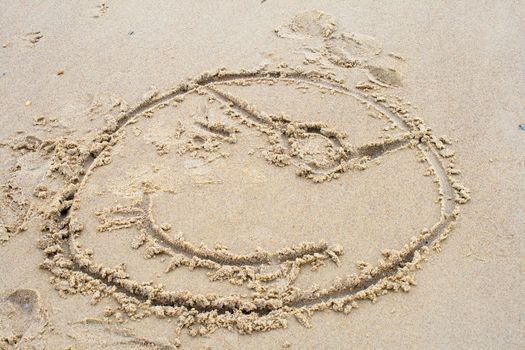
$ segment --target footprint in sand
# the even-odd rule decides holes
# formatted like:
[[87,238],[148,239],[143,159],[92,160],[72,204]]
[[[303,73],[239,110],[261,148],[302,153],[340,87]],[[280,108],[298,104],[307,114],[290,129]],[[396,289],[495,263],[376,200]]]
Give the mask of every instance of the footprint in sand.
[[26,348],[30,345],[35,346],[40,342],[39,338],[43,333],[47,324],[47,317],[45,309],[43,308],[39,294],[35,290],[29,289],[17,289],[0,296],[0,348],[3,346],[9,347]]

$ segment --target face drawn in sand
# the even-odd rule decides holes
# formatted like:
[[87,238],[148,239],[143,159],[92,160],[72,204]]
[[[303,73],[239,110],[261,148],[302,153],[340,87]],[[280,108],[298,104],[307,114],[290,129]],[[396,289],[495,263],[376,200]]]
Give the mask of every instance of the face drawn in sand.
[[[77,176],[71,176],[49,212],[41,245],[48,257],[41,266],[51,272],[53,283],[61,293],[90,293],[94,302],[111,294],[130,317],[139,318],[151,315],[177,318],[179,328],[189,328],[192,335],[205,334],[220,328],[235,328],[244,333],[286,327],[288,316],[293,315],[306,326],[313,312],[329,309],[346,313],[356,306],[357,300],[374,299],[388,291],[407,290],[414,284],[412,273],[419,265],[430,247],[439,248],[439,242],[446,238],[458,214],[457,205],[468,201],[468,191],[452,177],[457,174],[446,138],[438,138],[396,98],[382,96],[378,93],[385,84],[372,78],[370,83],[354,88],[336,78],[334,74],[281,66],[274,68],[234,71],[221,70],[191,79],[164,93],[153,92],[144,102],[115,118],[94,140],[88,152],[69,152],[66,161],[76,165]],[[295,282],[305,266],[320,268],[324,262],[340,263],[343,250],[338,242],[301,240],[273,249],[255,249],[250,252],[233,252],[219,244],[212,248],[191,239],[197,233],[187,232],[185,236],[175,233],[178,222],[159,222],[157,218],[164,211],[173,211],[173,206],[161,207],[177,200],[181,188],[198,192],[207,190],[197,186],[220,184],[224,180],[204,177],[244,166],[240,154],[257,152],[272,173],[287,176],[292,168],[298,176],[294,180],[310,186],[323,186],[370,170],[379,161],[401,152],[412,152],[418,160],[428,164],[428,175],[433,175],[438,186],[441,217],[430,229],[423,229],[398,250],[384,250],[382,259],[375,265],[361,264],[358,272],[350,274],[340,271],[340,276],[324,286],[296,287]],[[301,120],[280,112],[266,112],[231,91],[260,85],[271,88],[284,85],[321,94],[326,93],[362,106],[385,121],[391,133],[361,142],[339,129],[324,122]],[[180,267],[207,270],[210,281],[228,281],[242,289],[241,294],[195,293],[172,287],[152,283],[132,274],[119,264],[119,248],[126,240],[131,249],[141,249],[145,258],[168,257],[164,266],[167,273]],[[356,60],[354,65],[334,64],[329,47],[345,37],[337,35],[336,24],[324,28],[326,18],[314,12],[289,27],[291,31],[320,37],[327,49],[319,52],[337,69],[373,72],[372,66],[365,60]],[[99,256],[104,247],[98,243],[102,234],[113,234],[104,257]],[[128,161],[139,157],[152,163]],[[134,235],[132,241],[123,237],[119,233]],[[148,128],[155,123],[155,134],[148,133]],[[96,207],[96,215],[83,210]],[[194,175],[204,176],[196,182]],[[330,237],[330,231],[321,236]]]

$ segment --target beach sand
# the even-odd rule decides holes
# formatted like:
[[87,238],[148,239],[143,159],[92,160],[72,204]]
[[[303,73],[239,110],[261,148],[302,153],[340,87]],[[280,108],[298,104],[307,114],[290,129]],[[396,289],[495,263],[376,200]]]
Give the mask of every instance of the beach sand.
[[525,114],[525,7],[518,2],[336,2],[270,1],[95,2],[80,1],[1,4],[0,19],[0,293],[0,349],[194,349],[524,348],[524,226]]

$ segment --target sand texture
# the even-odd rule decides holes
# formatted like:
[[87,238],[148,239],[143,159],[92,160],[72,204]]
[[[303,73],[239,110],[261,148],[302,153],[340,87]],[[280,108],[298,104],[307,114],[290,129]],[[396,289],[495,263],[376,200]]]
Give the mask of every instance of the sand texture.
[[96,2],[80,1],[1,4],[0,21],[0,155],[0,349],[204,349],[503,348],[524,348],[524,285],[525,131],[519,126],[525,123],[525,6],[517,2],[323,2],[269,1]]

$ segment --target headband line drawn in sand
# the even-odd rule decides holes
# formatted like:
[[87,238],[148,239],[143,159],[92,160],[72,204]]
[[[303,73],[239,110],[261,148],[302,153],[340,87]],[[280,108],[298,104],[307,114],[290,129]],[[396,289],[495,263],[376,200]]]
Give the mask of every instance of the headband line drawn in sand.
[[[407,271],[415,268],[428,248],[446,237],[453,225],[458,213],[458,204],[468,201],[468,193],[449,176],[429,135],[411,125],[409,117],[403,118],[388,107],[360,92],[349,88],[330,76],[313,71],[307,72],[290,69],[271,70],[259,69],[254,71],[229,72],[220,70],[213,74],[207,73],[183,83],[167,93],[154,96],[119,116],[114,127],[103,132],[103,143],[98,145],[94,142],[91,153],[84,159],[77,183],[64,189],[62,197],[57,200],[59,204],[54,220],[59,246],[48,246],[45,250],[48,256],[42,266],[57,276],[74,272],[82,274],[84,283],[90,283],[114,292],[118,298],[130,298],[151,306],[181,307],[188,311],[194,310],[198,313],[214,313],[214,317],[229,314],[239,317],[250,316],[245,322],[251,322],[250,326],[241,323],[240,318],[214,321],[213,328],[237,325],[242,332],[261,331],[286,326],[281,319],[292,314],[300,320],[315,311],[331,308],[336,309],[360,299],[370,298],[367,290],[377,288],[373,295],[383,289],[398,289],[394,281],[405,276]],[[74,239],[82,229],[76,229],[71,222],[71,209],[85,185],[90,174],[99,166],[98,158],[107,152],[108,146],[118,141],[116,137],[123,128],[132,123],[134,118],[180,96],[203,89],[224,102],[229,102],[238,113],[256,122],[259,117],[255,115],[241,102],[216,89],[213,84],[240,81],[253,81],[264,79],[298,82],[319,86],[356,99],[384,114],[408,134],[390,142],[368,144],[364,146],[347,148],[342,154],[343,163],[353,157],[367,157],[371,159],[410,145],[417,147],[434,170],[440,187],[441,219],[429,230],[425,230],[398,252],[391,251],[384,254],[386,258],[378,266],[336,281],[329,288],[312,290],[293,289],[293,293],[281,293],[277,298],[264,295],[268,290],[258,286],[261,295],[252,299],[243,299],[232,296],[194,295],[187,292],[171,292],[132,280],[125,273],[93,263],[78,247]],[[185,252],[203,260],[207,259],[216,264],[256,265],[283,261],[277,258],[282,252],[246,255],[240,257],[233,254],[209,254],[184,241]],[[289,250],[290,256],[284,258],[295,259],[328,250],[327,244],[321,242],[317,245],[298,246]],[[345,171],[344,167],[329,169],[331,175]],[[271,316],[270,324],[258,323],[258,319]],[[315,134],[324,134],[322,127],[309,130]],[[331,136],[335,147],[343,146],[335,136]],[[151,231],[158,231],[150,220],[149,227]],[[316,169],[310,169],[309,177]],[[143,205],[149,206],[149,198]],[[203,317],[199,322],[206,323]]]

